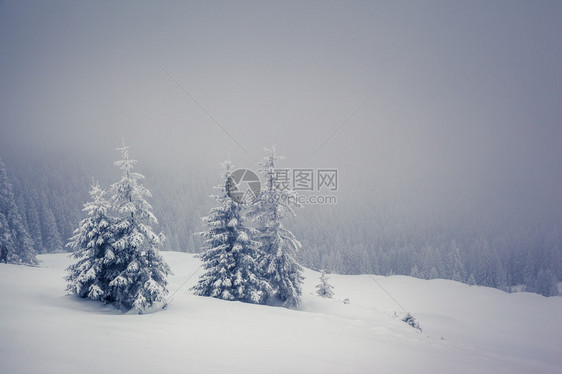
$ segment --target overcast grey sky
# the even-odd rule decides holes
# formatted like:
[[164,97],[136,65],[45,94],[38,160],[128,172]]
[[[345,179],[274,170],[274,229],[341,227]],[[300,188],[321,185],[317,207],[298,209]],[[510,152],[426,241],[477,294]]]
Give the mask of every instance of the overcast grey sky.
[[[142,2],[4,1],[0,3],[0,155],[16,149],[63,150],[110,153],[123,136],[139,157],[181,161],[204,168],[213,168],[228,155],[239,166],[252,166],[261,155],[261,147],[273,141],[287,158],[286,166],[339,167],[342,186],[363,184],[366,190],[397,189],[419,193],[420,198],[439,198],[442,191],[481,205],[503,196],[507,205],[524,201],[538,212],[549,206],[560,207],[562,199],[562,3],[553,1],[439,1],[361,2],[341,1],[263,2]],[[158,62],[241,144],[243,150],[163,71]],[[376,93],[315,155],[311,154],[371,96]]]

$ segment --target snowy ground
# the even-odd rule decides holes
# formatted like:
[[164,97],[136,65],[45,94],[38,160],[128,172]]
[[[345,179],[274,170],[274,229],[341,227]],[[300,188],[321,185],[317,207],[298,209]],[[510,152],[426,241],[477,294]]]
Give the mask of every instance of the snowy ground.
[[[69,260],[64,254],[40,255],[41,268],[0,264],[0,373],[7,373],[294,373],[562,373],[562,297],[549,298],[527,293],[508,294],[494,289],[468,286],[451,281],[439,280],[426,281],[402,276],[374,277],[418,318],[424,330],[420,333],[393,316],[400,311],[369,276],[331,276],[338,300],[325,300],[312,295],[319,274],[306,270],[304,305],[301,311],[223,301],[191,295],[187,289],[197,281],[198,273],[175,294],[168,309],[151,315],[120,314],[111,307],[65,295],[63,275]],[[170,290],[175,291],[201,264],[190,254],[163,252],[175,274],[170,280]],[[350,305],[341,303],[344,298],[350,298]]]

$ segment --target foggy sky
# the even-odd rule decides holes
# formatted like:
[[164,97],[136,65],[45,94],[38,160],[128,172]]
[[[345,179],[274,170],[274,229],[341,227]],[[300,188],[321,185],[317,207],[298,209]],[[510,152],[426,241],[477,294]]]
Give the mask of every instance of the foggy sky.
[[[63,150],[115,158],[114,150],[123,136],[137,157],[214,170],[228,156],[240,167],[253,167],[262,154],[262,146],[274,142],[287,159],[284,165],[296,167],[338,167],[342,191],[357,191],[384,196],[385,191],[402,191],[411,198],[438,204],[444,194],[476,209],[487,209],[501,200],[501,206],[518,206],[520,215],[539,216],[562,206],[562,3],[553,1],[379,2],[133,2],[9,1],[0,3],[0,155],[25,150],[34,153]],[[355,115],[316,153],[311,153],[356,111]],[[241,148],[210,116],[235,138]]]

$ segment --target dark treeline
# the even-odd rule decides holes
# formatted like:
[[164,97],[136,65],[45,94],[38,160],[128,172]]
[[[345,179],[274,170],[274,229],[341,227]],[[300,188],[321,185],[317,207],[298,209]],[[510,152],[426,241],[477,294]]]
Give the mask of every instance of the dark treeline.
[[405,224],[391,218],[378,217],[375,210],[357,209],[340,205],[336,207],[321,207],[327,211],[320,219],[314,211],[302,210],[291,228],[304,244],[301,253],[302,264],[317,269],[327,269],[332,272],[349,274],[372,273],[384,275],[398,274],[427,279],[441,278],[493,287],[508,291],[512,291],[512,286],[525,285],[527,291],[536,292],[546,295],[558,294],[555,284],[562,276],[562,224],[558,222],[540,227],[506,227],[495,230],[483,228],[475,223],[465,222],[456,226],[437,221],[431,222]]
[[[543,222],[519,223],[506,212],[504,217],[492,218],[476,214],[439,214],[414,203],[401,201],[399,196],[385,202],[356,198],[346,200],[343,195],[335,206],[305,206],[297,210],[297,217],[287,224],[303,245],[299,257],[303,266],[346,274],[372,273],[385,275],[394,274],[410,275],[426,279],[441,278],[494,287],[509,291],[516,285],[525,285],[527,290],[545,295],[557,294],[556,283],[562,276],[562,220],[547,219]],[[88,193],[94,177],[104,186],[117,176],[109,154],[107,159],[94,161],[86,157],[80,158],[52,154],[40,158],[29,156],[13,155],[4,159],[19,211],[38,253],[46,253],[67,251],[66,244],[77,224],[84,217],[82,206],[88,199]],[[213,201],[209,198],[219,169],[206,173],[195,170],[157,167],[143,161],[138,171],[146,176],[145,184],[153,194],[150,202],[159,221],[159,228],[167,238],[162,249],[189,252],[200,252],[201,240],[195,234],[203,229],[200,218],[207,213]]]
[[[82,211],[83,205],[89,199],[88,192],[94,179],[106,187],[118,174],[110,158],[101,162],[95,162],[87,158],[70,158],[62,154],[50,154],[42,158],[26,157],[6,157],[5,161],[19,211],[34,242],[37,253],[48,253],[68,251],[66,244],[77,224],[85,216]],[[154,171],[145,163],[140,171],[145,177],[153,195],[150,201],[154,208],[154,213],[159,221],[159,228],[167,238],[162,249],[190,252],[196,252],[200,245],[197,238],[193,233],[201,228],[200,218],[211,203],[206,198],[210,192],[208,186],[199,178],[185,180],[183,175],[176,174],[172,171]]]

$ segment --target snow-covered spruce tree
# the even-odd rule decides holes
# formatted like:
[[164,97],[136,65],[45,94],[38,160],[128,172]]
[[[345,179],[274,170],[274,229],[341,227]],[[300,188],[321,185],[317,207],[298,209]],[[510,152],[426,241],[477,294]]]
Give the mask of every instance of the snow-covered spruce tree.
[[257,260],[260,243],[252,239],[256,234],[256,230],[246,226],[243,211],[243,206],[229,197],[228,192],[231,182],[232,163],[228,161],[223,162],[222,183],[214,188],[219,192],[214,197],[218,203],[217,207],[211,209],[209,216],[202,218],[208,229],[200,234],[204,239],[204,250],[199,256],[203,261],[206,272],[200,277],[199,281],[192,289],[197,295],[213,297],[226,300],[235,300],[253,303],[263,303],[268,295],[269,284],[259,276]]
[[43,204],[41,212],[42,234],[42,241],[44,245],[43,250],[44,253],[59,253],[63,252],[63,242],[57,226],[55,217],[51,209],[48,205],[46,195],[42,193],[42,198]]
[[283,306],[291,308],[299,308],[301,301],[303,276],[301,267],[296,260],[296,252],[300,249],[301,244],[290,231],[283,227],[282,222],[285,217],[296,215],[289,204],[294,202],[295,195],[293,191],[287,190],[279,191],[275,182],[275,173],[276,163],[281,157],[277,156],[274,146],[266,149],[266,157],[259,163],[260,171],[265,178],[265,182],[261,189],[259,195],[250,208],[249,217],[256,222],[258,233],[256,238],[261,244],[262,254],[259,261],[260,275],[269,282],[272,288],[268,297],[272,302],[276,299],[281,302]]
[[523,282],[525,285],[525,290],[528,292],[537,292],[537,280],[535,270],[535,261],[532,255],[530,250],[527,250],[525,257],[524,265],[522,270],[523,274]]
[[165,303],[165,296],[168,292],[166,276],[170,273],[170,269],[159,253],[159,248],[165,237],[161,234],[156,235],[150,225],[158,223],[151,210],[152,206],[144,199],[151,196],[150,192],[138,182],[145,177],[133,171],[136,160],[129,158],[128,147],[123,144],[121,148],[116,148],[122,153],[122,159],[113,163],[123,171],[121,179],[110,187],[112,208],[119,215],[112,229],[115,233],[114,253],[124,268],[110,283],[111,297],[115,304],[122,309],[135,309],[140,313],[152,306]]
[[318,296],[325,298],[330,298],[334,297],[333,286],[328,283],[328,281],[329,277],[326,275],[325,270],[322,270],[320,279],[320,283],[316,286],[317,290],[316,292]]
[[541,269],[538,273],[537,278],[537,283],[536,292],[544,296],[557,296],[559,292],[558,291],[558,281],[554,273],[549,269],[545,270]]
[[422,278],[422,277],[418,268],[416,264],[414,264],[410,271],[410,276],[413,277],[418,278]]
[[105,191],[95,182],[90,192],[92,201],[85,204],[83,211],[87,212],[88,217],[82,220],[74,233],[67,246],[76,251],[70,256],[77,259],[76,263],[68,267],[67,286],[67,292],[83,297],[110,303],[114,301],[114,297],[111,292],[110,282],[118,276],[124,269],[120,258],[116,257],[112,245],[114,241],[114,234],[112,224],[114,219],[108,216],[111,205],[105,198]]
[[[7,250],[9,242],[11,241],[11,235],[10,230],[7,219],[3,213],[0,213],[0,250],[2,250],[4,246]],[[1,263],[2,259],[0,259]]]
[[446,276],[450,279],[461,282],[465,282],[467,277],[465,268],[461,260],[460,251],[457,245],[455,240],[453,240],[450,245],[451,249],[447,256],[446,261],[447,272]]
[[403,319],[402,317],[402,321],[406,323],[412,327],[420,331],[421,332],[423,331],[419,323],[412,314],[408,313],[407,314]]
[[30,195],[26,195],[25,199],[27,206],[26,212],[28,227],[28,231],[33,241],[36,252],[40,253],[43,247],[42,237],[41,232],[41,225],[39,211],[38,213],[36,199]]
[[8,179],[4,163],[0,160],[0,245],[4,245],[8,251],[8,262],[16,264],[23,264],[36,265],[38,262],[36,258],[36,252],[34,248],[34,243],[24,225],[15,202],[12,186]]

